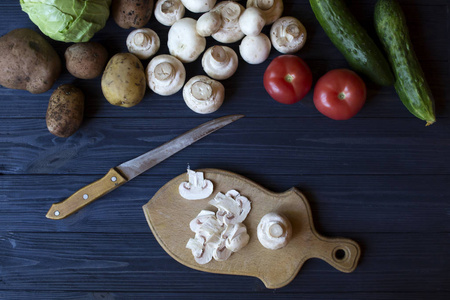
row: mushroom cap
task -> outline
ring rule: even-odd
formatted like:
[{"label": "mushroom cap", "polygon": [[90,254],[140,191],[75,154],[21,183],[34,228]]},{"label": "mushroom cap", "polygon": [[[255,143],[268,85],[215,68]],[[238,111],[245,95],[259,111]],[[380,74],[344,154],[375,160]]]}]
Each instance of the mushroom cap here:
[{"label": "mushroom cap", "polygon": [[200,13],[208,11],[212,9],[216,3],[217,0],[181,0],[181,1],[186,8],[188,10],[195,13]]},{"label": "mushroom cap", "polygon": [[174,23],[171,27],[168,34],[168,40],[167,44],[169,49],[170,54],[178,58],[181,62],[186,63],[195,61],[206,48],[206,39],[198,34],[196,28],[197,21],[191,18],[182,18]]},{"label": "mushroom cap", "polygon": [[246,36],[242,41],[239,47],[240,52],[241,56],[247,63],[252,64],[259,64],[265,61],[269,57],[271,49],[271,43],[269,38],[265,34],[261,33],[257,36]]},{"label": "mushroom cap", "polygon": [[180,0],[158,0],[155,7],[154,15],[158,22],[166,26],[170,26],[183,17],[185,13],[185,8],[183,4],[182,4]]},{"label": "mushroom cap", "polygon": [[252,7],[256,7],[260,9],[263,16],[265,20],[265,25],[269,25],[273,23],[278,19],[280,18],[283,12],[284,7],[283,2],[282,0],[248,0],[246,6],[247,8]]},{"label": "mushroom cap", "polygon": [[297,19],[293,17],[282,17],[275,22],[272,26],[270,32],[270,37],[272,44],[276,50],[280,52],[285,54],[290,53],[294,53],[300,50],[304,45],[306,41],[307,35],[306,29],[301,22]]},{"label": "mushroom cap", "polygon": [[158,51],[160,47],[160,41],[159,37],[156,32],[149,28],[139,28],[131,31],[126,40],[127,47],[129,52],[135,55],[140,59],[147,59],[154,55]]},{"label": "mushroom cap", "polygon": [[222,105],[224,98],[224,86],[219,82],[206,76],[202,75],[198,75],[190,79],[185,85],[183,89],[183,97],[186,104],[189,108],[195,112],[202,114],[212,113],[218,109]]},{"label": "mushroom cap", "polygon": [[201,36],[205,37],[210,36],[214,33],[216,33],[220,28],[222,23],[222,19],[219,11],[215,10],[216,11],[213,10],[205,13],[198,18],[196,26],[197,33]]},{"label": "mushroom cap", "polygon": [[202,60],[202,66],[207,75],[214,79],[219,80],[224,80],[232,76],[236,72],[238,65],[238,57],[236,53],[232,48],[226,46],[216,45],[207,49],[203,55]]},{"label": "mushroom cap", "polygon": [[263,246],[268,249],[274,250],[282,248],[286,246],[290,240],[292,233],[292,228],[291,224],[287,218],[283,215],[279,213],[272,212],[263,216],[261,220],[257,227],[257,235],[258,239]]},{"label": "mushroom cap", "polygon": [[159,95],[165,96],[172,95],[176,93],[183,87],[186,77],[186,72],[183,64],[176,57],[169,55],[165,54],[154,57],[147,66],[146,70],[147,80],[148,85],[152,91]]},{"label": "mushroom cap", "polygon": [[251,36],[257,36],[262,30],[265,25],[265,20],[262,14],[260,9],[256,7],[248,7],[242,14],[239,19],[239,23],[241,31],[246,35]]},{"label": "mushroom cap", "polygon": [[211,35],[216,41],[223,43],[232,43],[236,42],[240,40],[244,37],[244,33],[241,30],[239,24],[239,19],[241,15],[245,9],[241,4],[233,1],[222,1],[215,6],[212,11],[220,13],[221,17],[221,25],[220,29]]}]

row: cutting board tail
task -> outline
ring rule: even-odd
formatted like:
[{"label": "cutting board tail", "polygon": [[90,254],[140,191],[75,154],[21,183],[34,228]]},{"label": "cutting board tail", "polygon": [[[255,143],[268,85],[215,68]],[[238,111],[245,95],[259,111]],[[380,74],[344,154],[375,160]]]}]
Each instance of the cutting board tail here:
[{"label": "cutting board tail", "polygon": [[359,245],[354,241],[350,239],[342,238],[327,238],[319,236],[317,243],[315,247],[316,251],[314,257],[321,259],[325,261],[338,270],[347,273],[353,272],[357,265],[361,252]]}]

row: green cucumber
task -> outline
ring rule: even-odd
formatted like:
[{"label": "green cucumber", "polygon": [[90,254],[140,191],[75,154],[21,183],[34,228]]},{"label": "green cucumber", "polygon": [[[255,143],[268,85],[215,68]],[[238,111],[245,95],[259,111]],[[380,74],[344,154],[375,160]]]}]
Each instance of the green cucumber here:
[{"label": "green cucumber", "polygon": [[414,51],[410,38],[404,14],[399,4],[393,0],[379,0],[375,6],[375,25],[376,31],[388,55],[388,58],[394,71],[395,79],[394,87],[402,102],[411,113],[420,119],[426,121],[428,126],[436,121],[434,109],[434,100],[429,86],[426,80],[422,69]]},{"label": "green cucumber", "polygon": [[317,19],[327,35],[333,43],[344,56],[352,69],[365,75],[370,79],[377,84],[385,86],[391,86],[394,82],[394,78],[388,62],[381,51],[365,30],[359,23],[342,0],[310,0],[310,4]]}]

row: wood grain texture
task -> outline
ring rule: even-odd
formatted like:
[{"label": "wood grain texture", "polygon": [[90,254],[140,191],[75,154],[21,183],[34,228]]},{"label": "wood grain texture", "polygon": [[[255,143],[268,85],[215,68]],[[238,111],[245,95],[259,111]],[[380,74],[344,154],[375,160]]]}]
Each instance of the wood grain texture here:
[{"label": "wood grain texture", "polygon": [[[198,115],[189,110],[178,93],[168,97],[157,96],[148,89],[143,102],[129,109],[112,106],[104,98],[100,89],[100,78],[89,80],[74,79],[65,69],[55,85],[72,83],[80,87],[86,95],[85,119],[80,130],[68,139],[54,137],[46,130],[45,113],[52,90],[38,95],[0,87],[0,300],[51,299],[319,299],[411,299],[450,299],[450,178],[449,47],[450,9],[448,0],[398,0],[405,12],[413,43],[436,100],[437,123],[427,128],[406,110],[392,87],[379,87],[366,80],[369,98],[357,117],[345,122],[335,122],[319,114],[312,103],[312,91],[299,103],[288,106],[272,101],[261,84],[265,67],[280,54],[273,49],[268,60],[259,65],[249,65],[242,61],[235,76],[225,81],[226,99],[220,110],[210,115]],[[291,283],[280,289],[268,290],[258,278],[205,273],[187,268],[166,254],[150,231],[141,208],[164,184],[185,171],[188,164],[194,169],[215,168],[235,172],[277,193],[296,187],[307,196],[317,231],[326,236],[345,236],[359,242],[362,250],[361,262],[353,273],[343,274],[319,259],[308,260]],[[44,217],[52,204],[63,200],[82,187],[102,177],[110,168],[145,152],[208,120],[225,115],[243,113],[246,117],[184,150],[64,220],[54,221]],[[326,36],[315,18],[307,0],[285,0],[285,15],[294,15],[302,21],[308,32],[307,44],[298,54],[310,65],[315,81],[328,70],[348,67],[347,62]],[[18,27],[37,28],[20,9],[19,0],[0,1],[0,36]],[[120,29],[111,18],[105,27],[92,39],[105,45],[110,55],[126,51],[125,39],[130,30]],[[372,37],[376,37],[372,17],[375,0],[346,1],[350,9]],[[160,34],[162,53],[167,53],[167,27],[159,25],[153,17],[148,26]],[[199,63],[186,64],[188,77],[204,73]],[[68,44],[47,39],[55,48],[61,59]],[[237,51],[239,42],[231,45]],[[207,46],[215,43],[208,38]],[[198,18],[188,11],[187,16]]]}]

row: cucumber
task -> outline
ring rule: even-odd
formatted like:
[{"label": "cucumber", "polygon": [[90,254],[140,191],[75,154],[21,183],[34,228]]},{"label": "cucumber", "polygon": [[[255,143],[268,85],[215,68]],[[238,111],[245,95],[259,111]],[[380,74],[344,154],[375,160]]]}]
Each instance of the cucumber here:
[{"label": "cucumber", "polygon": [[429,86],[426,80],[422,69],[414,51],[410,38],[404,14],[399,4],[393,0],[378,0],[375,6],[375,15],[374,15],[376,31],[388,55],[388,58],[394,71],[395,79],[394,87],[402,102],[411,113],[420,119],[426,121],[428,126],[436,121],[434,107],[434,100]]},{"label": "cucumber", "polygon": [[381,51],[365,30],[359,23],[342,0],[310,0],[310,4],[317,19],[327,35],[333,43],[344,56],[352,69],[365,75],[370,79],[377,84],[385,86],[391,86],[394,82],[394,78],[388,62]]}]

